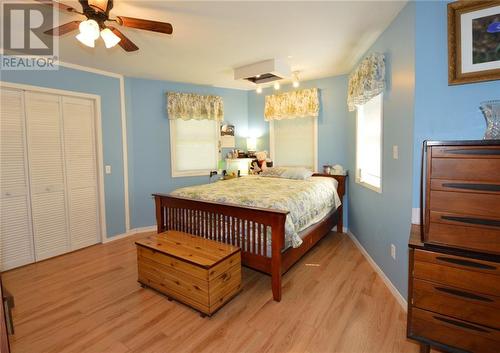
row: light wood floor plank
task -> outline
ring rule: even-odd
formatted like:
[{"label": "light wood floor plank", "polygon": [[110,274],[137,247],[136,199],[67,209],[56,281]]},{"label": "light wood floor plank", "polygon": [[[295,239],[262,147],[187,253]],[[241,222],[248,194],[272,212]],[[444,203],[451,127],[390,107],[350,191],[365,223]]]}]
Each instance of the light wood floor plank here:
[{"label": "light wood floor plank", "polygon": [[249,269],[243,269],[243,291],[211,318],[201,318],[197,312],[176,302],[170,302],[162,295],[138,285],[134,241],[149,235],[144,233],[110,243],[93,246],[76,252],[7,272],[3,276],[4,283],[15,296],[14,321],[17,335],[11,337],[13,353],[107,352],[126,353],[204,352],[225,353],[256,352],[263,353],[288,352],[321,353],[326,352],[359,353],[407,353],[418,352],[418,345],[405,339],[406,315],[385,285],[347,236],[333,233],[323,240],[283,277],[283,299],[279,304],[272,300],[269,277]]}]

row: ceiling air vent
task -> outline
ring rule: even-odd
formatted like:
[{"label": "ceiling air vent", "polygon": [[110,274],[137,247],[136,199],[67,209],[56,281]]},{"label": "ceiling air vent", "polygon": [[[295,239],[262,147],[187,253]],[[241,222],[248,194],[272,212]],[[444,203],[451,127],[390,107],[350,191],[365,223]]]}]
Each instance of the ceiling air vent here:
[{"label": "ceiling air vent", "polygon": [[256,84],[266,83],[289,78],[291,75],[291,71],[289,65],[284,61],[273,59],[267,60],[247,65],[234,69],[234,76],[235,80],[246,80]]}]

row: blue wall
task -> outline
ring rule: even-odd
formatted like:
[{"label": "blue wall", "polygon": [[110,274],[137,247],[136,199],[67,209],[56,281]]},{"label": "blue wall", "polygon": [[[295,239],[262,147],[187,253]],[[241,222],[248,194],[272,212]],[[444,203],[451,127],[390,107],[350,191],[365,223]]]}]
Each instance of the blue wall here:
[{"label": "blue wall", "polygon": [[247,120],[248,108],[247,92],[245,91],[163,81],[127,78],[125,82],[126,90],[128,138],[128,152],[130,169],[129,178],[131,221],[131,228],[155,225],[154,204],[151,198],[151,194],[157,192],[167,193],[178,187],[208,182],[208,176],[172,178],[171,174],[169,124],[166,111],[166,92],[171,91],[189,92],[201,94],[212,94],[222,96],[224,103],[224,109],[225,121],[235,125],[236,143],[239,148],[246,149]]},{"label": "blue wall", "polygon": [[[386,89],[383,102],[383,148],[382,171],[382,193],[375,192],[354,182],[354,172],[350,175],[349,202],[349,228],[363,246],[404,297],[407,292],[407,275],[408,261],[407,248],[411,218],[412,190],[412,156],[414,96],[414,77],[415,4],[409,3],[366,53],[378,52],[386,54]],[[355,171],[356,151],[355,145],[356,131],[356,115],[353,111],[349,115],[347,132],[349,165],[350,171]],[[392,145],[399,145],[399,160],[392,159]],[[394,244],[397,250],[396,261],[390,257],[390,244]]]},{"label": "blue wall", "polygon": [[112,165],[112,174],[105,175],[105,199],[107,230],[108,237],[124,233],[125,229],[124,189],[123,168],[122,137],[119,79],[77,70],[61,67],[56,71],[2,71],[0,77],[2,81],[87,93],[101,96],[101,110],[103,145],[103,153],[104,165]]},{"label": "blue wall", "polygon": [[[347,153],[348,146],[351,141],[345,133],[348,125],[348,116],[346,103],[347,95],[347,88],[348,76],[337,76],[320,79],[301,82],[300,88],[318,88],[320,92],[320,111],[318,119],[318,167],[320,171],[323,165],[328,164],[341,164],[346,168],[348,164]],[[258,140],[258,149],[269,150],[269,123],[264,120],[264,104],[265,96],[274,93],[273,87],[264,89],[262,93],[258,94],[254,91],[248,91],[248,127],[250,131],[258,134],[261,136]],[[284,92],[294,89],[289,85],[283,87],[279,92]],[[344,212],[344,225],[348,227],[348,212]],[[347,210],[348,197],[344,199],[345,208],[343,209]]]},{"label": "blue wall", "polygon": [[467,84],[452,86],[448,86],[447,31],[447,1],[418,1],[416,5],[416,70],[414,146],[413,201],[413,207],[419,208],[419,182],[420,162],[422,141],[426,139],[447,140],[482,139],[486,126],[484,118],[478,107],[480,102],[493,99],[500,99],[500,81]]}]

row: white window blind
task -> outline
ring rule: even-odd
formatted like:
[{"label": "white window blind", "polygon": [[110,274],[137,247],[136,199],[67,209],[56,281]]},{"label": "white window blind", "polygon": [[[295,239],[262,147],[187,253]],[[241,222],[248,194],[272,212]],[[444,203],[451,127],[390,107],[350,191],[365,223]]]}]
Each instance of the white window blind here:
[{"label": "white window blind", "polygon": [[382,93],[362,105],[357,105],[357,158],[356,181],[370,188],[380,192],[381,190],[381,160],[382,138]]},{"label": "white window blind", "polygon": [[312,170],[316,170],[317,140],[317,119],[312,117],[302,118],[275,120],[271,121],[271,157],[273,158],[275,166],[299,166],[308,168]]},{"label": "white window blind", "polygon": [[217,169],[218,151],[218,139],[219,133],[218,126],[218,122],[214,120],[188,120],[176,119],[170,121],[171,156],[172,164],[172,176],[183,176],[206,175],[212,170]]}]

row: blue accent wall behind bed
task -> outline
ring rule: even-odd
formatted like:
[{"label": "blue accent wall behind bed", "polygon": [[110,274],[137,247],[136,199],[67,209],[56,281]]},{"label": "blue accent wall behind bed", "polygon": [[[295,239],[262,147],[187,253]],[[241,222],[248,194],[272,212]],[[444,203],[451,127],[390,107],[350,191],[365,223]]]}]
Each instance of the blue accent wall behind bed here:
[{"label": "blue accent wall behind bed", "polygon": [[151,194],[157,192],[167,193],[180,187],[209,182],[208,176],[172,178],[171,173],[169,124],[166,109],[166,92],[172,91],[219,95],[223,97],[225,121],[236,126],[236,143],[239,148],[246,149],[247,120],[248,104],[247,91],[173,82],[131,78],[126,78],[125,83],[126,90],[129,162],[130,166],[129,179],[131,219],[131,228],[150,226],[156,224],[155,218],[154,205]]},{"label": "blue accent wall behind bed", "polygon": [[[318,119],[318,171],[322,171],[322,166],[326,164],[340,164],[347,168],[348,164],[347,154],[348,146],[353,140],[348,137],[346,133],[348,126],[348,115],[346,103],[347,95],[347,87],[348,77],[345,75],[337,76],[301,82],[300,88],[318,88],[320,93],[320,111]],[[269,150],[269,123],[264,120],[264,101],[266,95],[274,94],[275,90],[271,87],[267,87],[261,94],[257,94],[254,90],[248,92],[248,131],[259,136],[258,141],[258,149]],[[344,197],[344,227],[348,227],[348,197]],[[281,88],[279,92],[284,92],[296,89],[290,85],[286,85]]]}]

